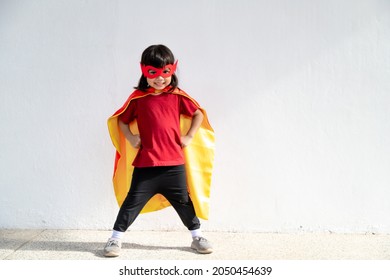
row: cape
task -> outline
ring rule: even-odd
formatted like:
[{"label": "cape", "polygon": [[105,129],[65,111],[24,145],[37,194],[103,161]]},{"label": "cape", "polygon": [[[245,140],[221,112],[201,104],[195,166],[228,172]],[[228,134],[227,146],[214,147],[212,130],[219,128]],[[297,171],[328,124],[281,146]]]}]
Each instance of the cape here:
[{"label": "cape", "polygon": [[[212,174],[214,161],[215,145],[215,140],[214,131],[209,122],[206,111],[191,97],[181,89],[177,88],[168,93],[182,95],[191,100],[202,112],[204,116],[202,124],[189,145],[183,149],[184,153],[188,192],[193,203],[197,217],[207,220],[209,216],[210,192]],[[126,109],[132,100],[141,98],[153,93],[154,89],[147,92],[136,90],[131,94],[122,107],[113,114],[107,121],[109,133],[113,144],[116,150],[114,163],[113,184],[115,196],[119,206],[121,206],[129,191],[132,175],[134,168],[132,163],[139,149],[134,148],[128,142],[121,131],[118,124],[118,118]],[[160,210],[171,205],[161,194],[157,194],[151,198],[140,213],[145,213]],[[183,136],[190,129],[191,118],[181,115],[180,118],[180,128]],[[136,120],[129,124],[129,126],[133,134],[139,133]],[[167,92],[169,88],[163,91]]]}]

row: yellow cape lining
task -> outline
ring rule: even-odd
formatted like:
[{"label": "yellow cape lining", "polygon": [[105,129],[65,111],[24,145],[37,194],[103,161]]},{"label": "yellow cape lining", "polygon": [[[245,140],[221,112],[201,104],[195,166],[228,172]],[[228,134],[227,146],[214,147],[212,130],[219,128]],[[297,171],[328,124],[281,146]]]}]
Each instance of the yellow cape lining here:
[{"label": "yellow cape lining", "polygon": [[[207,220],[209,216],[210,192],[215,150],[215,140],[214,131],[209,123],[206,111],[200,107],[198,103],[182,90],[177,89],[171,93],[182,95],[189,99],[197,105],[204,115],[203,121],[198,131],[194,137],[190,145],[184,148],[185,164],[187,179],[188,191],[194,206],[197,217]],[[132,164],[138,150],[132,147],[128,142],[119,128],[118,123],[118,116],[123,113],[132,100],[146,96],[151,93],[141,93],[137,91],[132,94],[123,107],[108,119],[108,128],[112,142],[116,149],[116,154],[113,178],[113,185],[116,198],[119,206],[121,206],[126,197],[129,190],[132,175],[134,168]],[[160,210],[171,205],[161,194],[157,194],[151,198],[140,213],[145,213]],[[182,136],[188,131],[192,119],[185,116],[180,116],[180,125]],[[130,128],[133,133],[139,133],[136,121],[129,124]]]}]

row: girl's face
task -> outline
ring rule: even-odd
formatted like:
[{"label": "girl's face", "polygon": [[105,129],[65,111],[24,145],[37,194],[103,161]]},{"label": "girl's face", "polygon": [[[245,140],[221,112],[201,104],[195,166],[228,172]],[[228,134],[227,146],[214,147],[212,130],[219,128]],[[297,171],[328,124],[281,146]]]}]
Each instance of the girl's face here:
[{"label": "girl's face", "polygon": [[171,83],[172,76],[176,70],[177,62],[176,60],[176,63],[172,65],[173,64],[169,64],[161,68],[156,68],[152,66],[144,65],[141,64],[141,69],[143,74],[146,78],[149,85],[150,86],[157,90],[162,90]]},{"label": "girl's face", "polygon": [[145,78],[147,79],[147,83],[152,87],[157,90],[163,90],[166,86],[170,85],[171,81],[171,76],[165,78],[160,75],[161,76],[159,76],[155,78]]}]

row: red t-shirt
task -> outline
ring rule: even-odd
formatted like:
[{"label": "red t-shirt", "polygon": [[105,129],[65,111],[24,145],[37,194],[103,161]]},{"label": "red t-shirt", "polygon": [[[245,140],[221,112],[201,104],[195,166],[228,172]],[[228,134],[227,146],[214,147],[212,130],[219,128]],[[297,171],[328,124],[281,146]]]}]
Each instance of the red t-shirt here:
[{"label": "red t-shirt", "polygon": [[118,117],[121,121],[128,124],[136,118],[141,140],[141,146],[133,163],[134,167],[171,166],[184,164],[184,156],[181,145],[180,124],[180,113],[191,117],[198,108],[191,100],[181,95],[164,92],[158,95],[149,95],[131,101],[127,109]]}]

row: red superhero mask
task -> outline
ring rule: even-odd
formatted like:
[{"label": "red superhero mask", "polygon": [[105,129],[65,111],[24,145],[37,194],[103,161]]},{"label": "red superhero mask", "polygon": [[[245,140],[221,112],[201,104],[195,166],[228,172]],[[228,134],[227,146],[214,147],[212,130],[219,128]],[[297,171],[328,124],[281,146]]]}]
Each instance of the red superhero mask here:
[{"label": "red superhero mask", "polygon": [[166,65],[162,68],[158,68],[148,65],[139,64],[141,65],[141,69],[144,76],[150,79],[153,79],[157,77],[162,76],[163,78],[167,78],[171,76],[175,73],[178,61],[177,60],[174,64],[170,64]]}]

